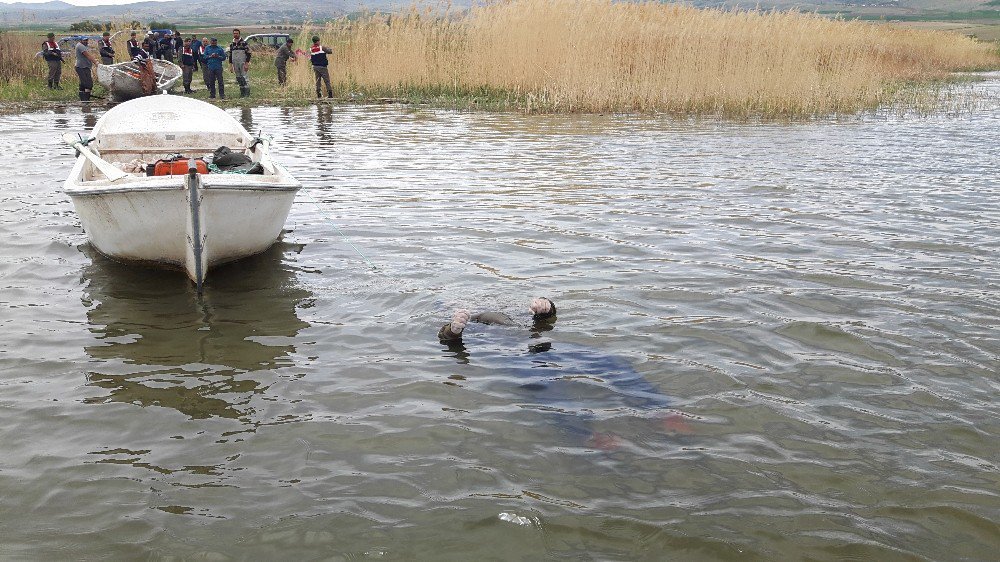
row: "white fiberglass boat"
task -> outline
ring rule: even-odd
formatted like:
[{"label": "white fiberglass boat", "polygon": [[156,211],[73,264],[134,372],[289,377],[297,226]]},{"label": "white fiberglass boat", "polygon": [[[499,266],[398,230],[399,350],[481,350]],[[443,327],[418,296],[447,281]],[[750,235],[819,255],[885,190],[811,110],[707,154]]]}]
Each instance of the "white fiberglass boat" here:
[{"label": "white fiberglass boat", "polygon": [[[269,142],[251,136],[236,120],[215,105],[170,94],[138,98],[112,108],[95,124],[90,140],[73,143],[80,154],[64,186],[94,247],[112,259],[160,264],[182,268],[200,289],[208,270],[213,266],[263,252],[278,239],[300,183],[269,157]],[[260,173],[205,173],[206,166],[192,159],[211,153],[223,145],[237,154],[245,154]],[[139,164],[152,163],[178,153],[183,156],[172,164],[166,163],[174,175],[148,175],[142,171],[127,173],[111,162]]]}]

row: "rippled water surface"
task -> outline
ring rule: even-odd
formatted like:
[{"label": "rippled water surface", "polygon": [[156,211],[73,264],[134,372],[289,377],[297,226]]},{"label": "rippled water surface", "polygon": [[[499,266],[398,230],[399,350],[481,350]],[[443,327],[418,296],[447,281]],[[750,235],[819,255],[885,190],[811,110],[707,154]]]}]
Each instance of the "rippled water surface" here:
[{"label": "rippled water surface", "polygon": [[[277,156],[303,183],[282,241],[266,254],[211,271],[203,298],[177,273],[118,264],[94,252],[62,187],[73,153],[56,145],[59,132],[88,130],[105,109],[73,107],[0,117],[2,140],[16,154],[0,163],[0,556],[9,559],[583,559],[992,559],[1000,542],[998,381],[1000,294],[1000,105],[954,115],[876,117],[797,124],[740,124],[647,117],[496,115],[394,106],[231,109],[246,126],[275,136]],[[525,323],[520,329],[471,325],[461,346],[439,344],[435,333],[457,307],[506,312]],[[530,329],[526,303],[537,294],[553,298],[560,312],[552,330]],[[974,87],[996,96],[1000,82],[995,78]]]}]

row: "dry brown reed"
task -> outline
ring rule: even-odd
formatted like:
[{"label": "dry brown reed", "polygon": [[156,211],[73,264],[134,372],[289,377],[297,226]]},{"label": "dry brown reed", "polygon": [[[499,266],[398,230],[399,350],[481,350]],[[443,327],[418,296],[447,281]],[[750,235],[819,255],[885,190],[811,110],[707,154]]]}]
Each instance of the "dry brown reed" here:
[{"label": "dry brown reed", "polygon": [[[604,112],[609,111],[670,112],[739,115],[809,115],[856,111],[884,104],[903,83],[934,81],[960,69],[999,67],[997,48],[957,34],[900,28],[858,21],[845,21],[795,12],[727,11],[656,2],[617,2],[610,0],[500,0],[460,13],[418,6],[398,15],[371,14],[356,20],[340,19],[319,28],[305,27],[297,44],[304,49],[315,32],[334,52],[329,72],[341,92],[359,91],[371,95],[412,97],[421,93],[466,98],[502,98],[511,105],[528,110]],[[306,63],[290,68],[291,88],[307,94],[313,89],[312,71]]]}]

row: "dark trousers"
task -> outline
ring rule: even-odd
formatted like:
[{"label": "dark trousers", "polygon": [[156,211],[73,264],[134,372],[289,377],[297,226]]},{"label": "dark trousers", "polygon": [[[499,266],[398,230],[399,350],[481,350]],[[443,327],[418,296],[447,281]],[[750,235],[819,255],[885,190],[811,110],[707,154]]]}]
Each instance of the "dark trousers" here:
[{"label": "dark trousers", "polygon": [[285,85],[287,82],[287,68],[285,64],[276,64],[277,72],[278,85]]},{"label": "dark trousers", "polygon": [[206,72],[207,78],[206,84],[209,91],[210,97],[214,98],[216,94],[216,81],[218,84],[219,97],[224,97],[224,91],[223,72],[222,68],[217,69],[207,68]]},{"label": "dark trousers", "polygon": [[112,65],[114,62],[113,57],[101,57],[102,64],[107,65]]},{"label": "dark trousers", "polygon": [[332,96],[332,88],[327,66],[315,66],[314,64],[313,68],[315,76],[316,90],[318,96],[321,92],[321,79],[325,84],[327,95]]},{"label": "dark trousers", "polygon": [[191,90],[192,78],[193,78],[194,66],[188,65],[184,65],[182,68],[182,75],[183,85],[185,92],[189,92]]},{"label": "dark trousers", "polygon": [[89,101],[93,85],[92,71],[91,68],[86,68],[74,67],[79,78],[79,93],[81,101]]},{"label": "dark trousers", "polygon": [[59,86],[61,76],[62,62],[61,60],[51,60],[47,61],[49,70],[48,75],[48,84],[51,89]]}]

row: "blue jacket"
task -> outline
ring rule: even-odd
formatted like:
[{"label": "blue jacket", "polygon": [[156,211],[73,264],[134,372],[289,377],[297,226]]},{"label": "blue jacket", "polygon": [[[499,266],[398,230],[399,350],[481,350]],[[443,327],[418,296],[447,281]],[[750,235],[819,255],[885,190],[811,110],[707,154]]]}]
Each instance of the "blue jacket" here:
[{"label": "blue jacket", "polygon": [[225,50],[221,47],[217,45],[213,46],[209,44],[205,49],[201,59],[205,64],[207,68],[215,70],[223,70],[223,63],[228,59]]}]

